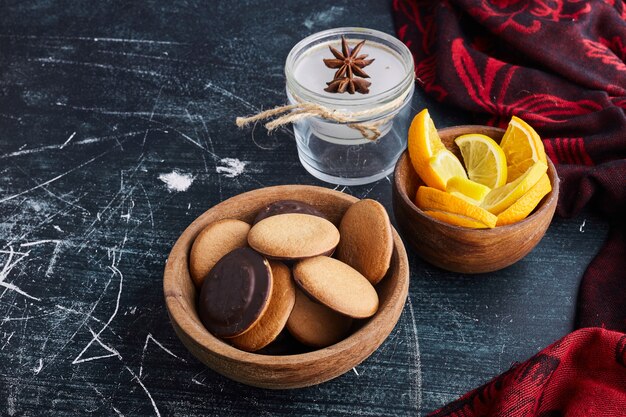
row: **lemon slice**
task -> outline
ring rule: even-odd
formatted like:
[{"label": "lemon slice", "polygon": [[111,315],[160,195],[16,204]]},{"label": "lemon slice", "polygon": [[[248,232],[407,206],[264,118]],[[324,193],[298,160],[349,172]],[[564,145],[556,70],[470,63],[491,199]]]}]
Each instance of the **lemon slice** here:
[{"label": "lemon slice", "polygon": [[535,162],[540,161],[546,165],[547,161],[544,146],[538,134],[533,128],[520,118],[513,116],[501,141],[500,145],[506,157],[507,164],[508,182],[513,181],[526,172]]},{"label": "lemon slice", "polygon": [[452,225],[470,228],[488,228],[488,226],[481,222],[469,217],[457,214],[447,212],[430,210],[425,210],[424,213],[436,219],[447,223]]},{"label": "lemon slice", "polygon": [[485,135],[479,134],[466,134],[456,138],[455,141],[461,152],[468,175],[469,179],[473,181],[491,188],[499,187],[505,184],[507,179],[507,164],[505,154],[498,144],[491,138]]},{"label": "lemon slice", "polygon": [[548,194],[552,189],[550,181],[547,173],[544,173],[536,184],[514,203],[505,210],[500,213],[497,217],[497,226],[512,224],[525,218],[534,210],[544,196]]},{"label": "lemon slice", "polygon": [[547,165],[541,161],[537,161],[522,175],[515,180],[500,187],[492,189],[487,195],[483,201],[481,207],[496,215],[500,214],[520,198],[535,185],[547,170]]},{"label": "lemon slice", "polygon": [[[481,223],[486,227],[491,228],[495,227],[497,217],[481,207],[476,206],[460,198],[443,191],[430,187],[420,186],[417,192],[415,201],[417,206],[425,211],[434,211],[450,213],[465,217]],[[458,225],[463,225],[458,223],[452,223]]]},{"label": "lemon slice", "polygon": [[451,194],[461,198],[475,205],[479,205],[491,190],[490,188],[482,184],[473,181],[469,179],[457,176],[452,176],[447,182],[446,187],[446,191]]},{"label": "lemon slice", "polygon": [[441,190],[445,190],[448,180],[453,177],[467,178],[466,172],[463,166],[457,157],[450,151],[446,149],[443,149],[430,159],[429,164],[430,172],[431,170],[430,178],[433,183],[432,185],[427,183],[428,185]]},{"label": "lemon slice", "polygon": [[429,165],[429,161],[440,151],[445,149],[427,109],[424,109],[414,117],[410,126],[408,134],[408,147],[409,157],[415,170],[420,177],[427,185],[436,186],[441,189],[445,189],[445,182],[442,186]]}]

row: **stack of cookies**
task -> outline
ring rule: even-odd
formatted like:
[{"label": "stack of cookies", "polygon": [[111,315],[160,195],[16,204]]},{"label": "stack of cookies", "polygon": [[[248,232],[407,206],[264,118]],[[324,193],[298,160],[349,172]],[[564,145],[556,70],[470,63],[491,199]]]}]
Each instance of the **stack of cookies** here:
[{"label": "stack of cookies", "polygon": [[314,207],[301,201],[283,200],[269,204],[258,213],[252,225],[237,219],[225,219],[210,224],[197,236],[191,249],[189,263],[191,276],[200,293],[198,301],[198,311],[200,319],[209,332],[242,350],[258,351],[266,347],[287,331],[298,342],[311,348],[321,348],[334,344],[346,337],[354,327],[355,320],[365,319],[375,314],[379,303],[375,285],[384,278],[389,268],[393,247],[392,231],[388,215],[381,203],[366,199],[353,204],[345,213],[338,227]]}]

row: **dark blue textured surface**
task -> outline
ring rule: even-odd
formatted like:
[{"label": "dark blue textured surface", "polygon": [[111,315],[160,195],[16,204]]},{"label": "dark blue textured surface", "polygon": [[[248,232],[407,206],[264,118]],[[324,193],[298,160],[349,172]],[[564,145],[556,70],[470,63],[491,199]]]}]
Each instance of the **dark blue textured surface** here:
[{"label": "dark blue textured surface", "polygon": [[[588,214],[573,220],[555,219],[540,245],[521,262],[502,271],[482,276],[464,276],[432,268],[410,253],[411,269],[410,297],[398,325],[381,348],[355,370],[328,383],[292,392],[260,390],[235,383],[205,368],[184,349],[169,324],[161,290],[164,262],[177,236],[198,215],[220,201],[249,189],[288,183],[324,185],[307,174],[299,164],[292,133],[287,128],[268,137],[262,128],[237,130],[233,118],[285,103],[283,62],[291,46],[312,32],[338,26],[364,26],[393,33],[392,17],[387,2],[309,1],[202,2],[153,0],[144,2],[2,1],[0,17],[0,415],[199,415],[234,416],[263,415],[419,415],[438,407],[529,356],[571,330],[578,281],[606,234],[606,225]],[[436,105],[417,92],[413,110],[428,106],[439,127],[472,121],[469,115]],[[337,187],[356,196],[378,199],[391,211],[389,179],[365,187]],[[183,191],[171,190],[163,180],[173,172],[192,183]]]}]

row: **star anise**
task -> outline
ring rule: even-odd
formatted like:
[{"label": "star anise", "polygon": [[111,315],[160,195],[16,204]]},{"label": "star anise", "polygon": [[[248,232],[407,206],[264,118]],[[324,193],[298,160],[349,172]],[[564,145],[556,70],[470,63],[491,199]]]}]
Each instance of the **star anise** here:
[{"label": "star anise", "polygon": [[368,88],[371,84],[370,82],[362,78],[351,77],[342,77],[340,78],[336,78],[330,82],[327,83],[328,87],[324,90],[328,92],[338,93],[342,93],[346,91],[351,94],[353,94],[358,91],[359,93],[364,94],[370,93]]},{"label": "star anise", "polygon": [[333,78],[338,79],[344,77],[353,78],[354,75],[365,78],[369,78],[369,75],[361,69],[373,63],[374,59],[365,59],[368,55],[366,54],[358,55],[366,40],[361,41],[352,49],[349,48],[346,38],[342,35],[342,52],[329,45],[329,49],[336,59],[323,59],[326,66],[333,69],[338,68]]}]

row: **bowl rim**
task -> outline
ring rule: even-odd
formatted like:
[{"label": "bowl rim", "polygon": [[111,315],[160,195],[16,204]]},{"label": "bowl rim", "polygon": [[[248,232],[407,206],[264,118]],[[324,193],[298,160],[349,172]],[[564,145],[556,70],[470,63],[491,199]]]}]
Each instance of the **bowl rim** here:
[{"label": "bowl rim", "polygon": [[[358,198],[339,191],[317,186],[295,184],[265,187],[245,192],[229,198],[209,208],[188,225],[178,238],[168,256],[163,277],[163,288],[166,307],[172,324],[186,335],[201,349],[224,360],[253,365],[278,366],[302,365],[330,358],[341,352],[353,349],[362,343],[363,338],[369,338],[377,335],[378,329],[389,320],[388,314],[392,314],[393,325],[382,340],[384,341],[395,327],[404,308],[408,296],[409,278],[409,264],[406,250],[398,233],[392,225],[392,232],[394,239],[394,256],[398,257],[397,275],[398,279],[389,296],[390,300],[400,297],[395,303],[387,303],[385,309],[379,309],[377,313],[352,334],[336,344],[309,352],[290,355],[268,355],[240,350],[210,334],[199,321],[194,320],[192,314],[188,313],[183,304],[181,291],[175,286],[177,274],[181,273],[180,268],[186,267],[188,275],[188,252],[182,256],[177,254],[188,242],[193,240],[199,231],[208,224],[206,219],[213,212],[245,199],[272,191],[293,190],[295,186],[298,190],[314,193],[323,193],[350,203],[359,202]],[[195,334],[201,334],[200,338],[194,337]],[[400,309],[396,303],[401,303]]]},{"label": "bowl rim", "polygon": [[[517,229],[534,220],[537,215],[549,209],[550,204],[554,199],[558,199],[560,180],[556,168],[548,156],[546,159],[548,167],[548,173],[552,172],[554,174],[549,176],[552,188],[550,192],[543,198],[539,207],[533,210],[529,216],[517,222],[492,228],[476,229],[450,224],[427,215],[415,204],[406,191],[406,187],[400,184],[398,174],[401,163],[406,159],[411,167],[408,151],[406,148],[399,158],[394,169],[394,178],[393,185],[405,205],[420,216],[452,231],[463,231],[464,233],[487,234],[498,234],[504,231]],[[506,131],[502,128],[484,125],[458,125],[437,129],[439,134],[452,130],[468,130],[468,132],[459,134],[472,133],[476,133],[471,131],[479,129],[494,132],[500,134]]]}]

